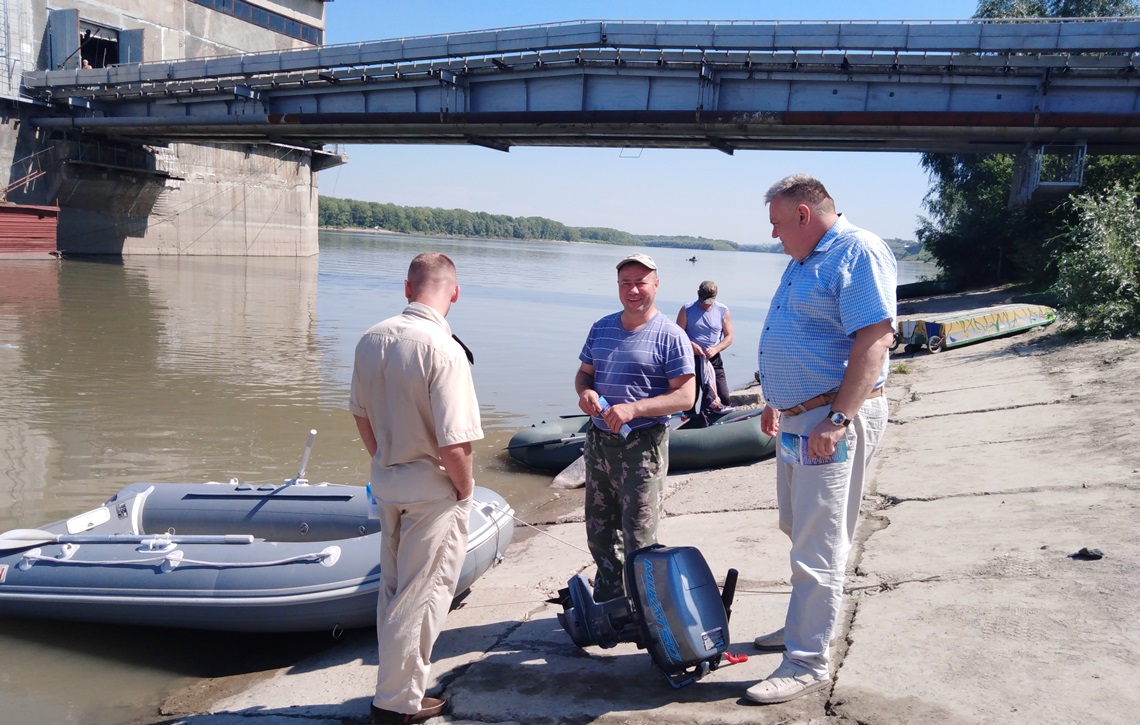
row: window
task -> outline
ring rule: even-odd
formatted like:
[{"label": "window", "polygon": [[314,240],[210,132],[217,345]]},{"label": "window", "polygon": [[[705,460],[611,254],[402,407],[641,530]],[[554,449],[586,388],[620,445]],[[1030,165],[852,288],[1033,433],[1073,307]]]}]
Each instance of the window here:
[{"label": "window", "polygon": [[271,30],[316,45],[323,44],[323,30],[286,17],[278,13],[255,6],[244,0],[188,0],[191,2]]},{"label": "window", "polygon": [[102,26],[95,25],[81,20],[80,25],[79,52],[81,68],[103,68],[120,63],[119,40],[119,34],[116,30]]}]

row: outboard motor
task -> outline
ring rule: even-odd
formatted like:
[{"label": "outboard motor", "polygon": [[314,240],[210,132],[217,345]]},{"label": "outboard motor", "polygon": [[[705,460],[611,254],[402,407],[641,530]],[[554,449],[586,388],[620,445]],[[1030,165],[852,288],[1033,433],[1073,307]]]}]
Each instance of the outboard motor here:
[{"label": "outboard motor", "polygon": [[675,689],[691,683],[718,667],[729,644],[728,622],[738,571],[729,569],[722,592],[718,589],[710,569],[702,554],[695,547],[668,547],[656,544],[629,553],[624,566],[626,596],[599,603],[594,601],[592,588],[581,573],[568,581],[568,587],[558,592],[565,611],[558,614],[558,621],[581,649],[594,644],[606,650],[622,642],[631,642],[648,651],[653,661]]}]

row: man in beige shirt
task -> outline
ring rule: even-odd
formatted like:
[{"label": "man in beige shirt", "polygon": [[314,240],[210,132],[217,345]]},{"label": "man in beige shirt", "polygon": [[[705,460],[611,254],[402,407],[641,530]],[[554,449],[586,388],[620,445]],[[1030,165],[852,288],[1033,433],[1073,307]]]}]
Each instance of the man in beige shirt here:
[{"label": "man in beige shirt", "polygon": [[371,483],[381,516],[381,586],[377,605],[378,677],[371,712],[375,723],[416,723],[441,713],[445,704],[443,699],[424,696],[430,665],[430,652],[446,618],[465,555],[473,487],[471,442],[484,437],[467,352],[453,336],[445,317],[460,293],[453,262],[443,254],[425,252],[411,261],[404,292],[409,304],[402,313],[370,327],[357,344],[349,404],[371,461]]}]

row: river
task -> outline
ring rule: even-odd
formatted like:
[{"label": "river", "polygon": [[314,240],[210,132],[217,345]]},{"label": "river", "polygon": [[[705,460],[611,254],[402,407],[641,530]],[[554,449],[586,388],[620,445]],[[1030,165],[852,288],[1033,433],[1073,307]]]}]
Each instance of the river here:
[{"label": "river", "polygon": [[[579,350],[592,320],[617,309],[615,262],[634,249],[606,245],[416,237],[373,233],[325,231],[317,258],[130,257],[123,260],[0,261],[0,530],[31,528],[95,507],[128,482],[143,481],[225,481],[278,482],[296,474],[309,429],[319,430],[307,471],[310,480],[364,485],[369,465],[346,405],[354,345],[368,326],[403,309],[403,281],[409,260],[420,251],[442,251],[457,264],[462,295],[448,317],[453,329],[471,349],[486,438],[476,444],[476,481],[501,492],[524,517],[550,498],[549,476],[526,472],[502,451],[514,430],[544,418],[577,412],[572,384]],[[5,723],[123,723],[146,716],[168,689],[183,681],[248,668],[279,666],[298,650],[326,646],[319,638],[246,638],[40,622],[0,621],[0,709]],[[705,278],[718,282],[720,300],[731,308],[737,342],[723,354],[730,383],[737,387],[752,379],[760,327],[786,259],[783,255],[643,248],[660,264],[659,308],[672,318]],[[900,264],[900,284],[934,274],[930,265]]]}]

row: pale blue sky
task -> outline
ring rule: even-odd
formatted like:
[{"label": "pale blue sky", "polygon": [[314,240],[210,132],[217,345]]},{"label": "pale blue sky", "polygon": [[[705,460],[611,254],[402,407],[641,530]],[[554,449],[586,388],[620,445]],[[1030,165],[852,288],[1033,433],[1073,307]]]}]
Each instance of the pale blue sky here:
[{"label": "pale blue sky", "polygon": [[[324,195],[406,205],[464,209],[516,216],[544,216],[574,226],[607,226],[635,233],[704,236],[750,244],[771,242],[762,194],[770,184],[789,173],[808,172],[822,180],[850,220],[885,237],[913,238],[922,198],[930,185],[916,154],[874,153],[737,151],[732,157],[715,150],[512,148],[509,154],[480,147],[436,146],[348,146],[349,164],[321,173],[320,192]],[[976,0],[926,2],[810,0],[806,2],[704,0],[700,2],[589,0],[336,0],[327,4],[327,44],[583,19],[723,20],[852,19],[964,19],[976,12]]]}]

